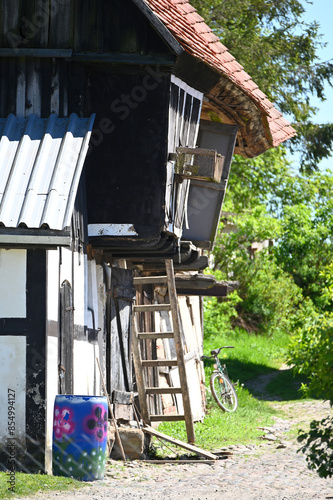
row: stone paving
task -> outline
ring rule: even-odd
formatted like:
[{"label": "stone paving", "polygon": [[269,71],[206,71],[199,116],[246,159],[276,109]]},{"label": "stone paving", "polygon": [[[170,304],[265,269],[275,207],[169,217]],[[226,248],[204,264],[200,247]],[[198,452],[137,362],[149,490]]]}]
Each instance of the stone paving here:
[{"label": "stone paving", "polygon": [[[109,461],[104,481],[87,484],[81,489],[74,492],[46,494],[37,495],[40,500],[49,500],[53,498],[60,500],[98,500],[102,499],[137,500],[176,500],[180,499],[195,500],[324,500],[333,499],[333,479],[321,479],[315,472],[308,470],[303,453],[297,453],[299,445],[294,437],[290,437],[289,431],[296,424],[303,428],[314,418],[321,419],[330,412],[328,402],[308,401],[283,404],[285,418],[276,418],[273,427],[263,429],[263,438],[259,443],[246,446],[235,446],[228,449],[234,454],[227,458],[219,460],[215,463],[193,463],[155,464],[137,461],[129,462]],[[273,406],[282,404],[275,402]]]}]

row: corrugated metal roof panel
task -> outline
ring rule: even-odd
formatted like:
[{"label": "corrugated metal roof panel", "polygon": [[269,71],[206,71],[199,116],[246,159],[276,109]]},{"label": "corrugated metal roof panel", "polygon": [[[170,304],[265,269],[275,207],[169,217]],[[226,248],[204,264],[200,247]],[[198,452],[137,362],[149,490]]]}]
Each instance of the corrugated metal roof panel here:
[{"label": "corrugated metal roof panel", "polygon": [[95,115],[88,118],[79,118],[74,113],[68,118],[60,118],[53,113],[48,119],[38,118],[33,114],[26,119],[10,115],[5,119],[0,119],[0,224],[9,228],[19,227],[36,228],[47,227],[53,230],[62,230],[70,225],[75,199],[84,162],[87,152]]}]

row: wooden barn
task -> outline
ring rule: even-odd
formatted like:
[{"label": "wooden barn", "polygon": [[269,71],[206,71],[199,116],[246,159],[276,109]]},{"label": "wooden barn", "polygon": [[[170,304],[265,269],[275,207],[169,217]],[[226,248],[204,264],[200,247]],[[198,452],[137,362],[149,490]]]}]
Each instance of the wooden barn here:
[{"label": "wooden barn", "polygon": [[[197,381],[191,375],[190,398],[196,399],[197,420],[203,417],[202,372],[198,356],[202,347],[201,295],[227,294],[227,287],[212,281],[203,285],[200,273],[209,264],[205,251],[213,246],[233,153],[254,157],[292,137],[295,132],[186,0],[0,0],[0,394],[2,403],[0,411],[0,470],[8,470],[8,439],[15,440],[16,469],[50,471],[54,399],[56,394],[102,394],[101,383],[95,359],[99,358],[109,393],[134,390],[131,351],[132,304],[164,303],[165,289],[133,278],[165,274],[165,261],[173,263],[183,329],[184,350]],[[140,325],[144,332],[171,332],[164,310],[145,313]],[[141,351],[156,358],[162,346],[165,355],[173,356],[172,341],[159,344],[153,334],[141,342]],[[153,400],[157,411],[165,412],[173,403]],[[8,400],[15,409],[15,419],[8,423]],[[162,373],[166,380],[172,378],[170,373]],[[156,367],[153,377],[160,377]]]}]

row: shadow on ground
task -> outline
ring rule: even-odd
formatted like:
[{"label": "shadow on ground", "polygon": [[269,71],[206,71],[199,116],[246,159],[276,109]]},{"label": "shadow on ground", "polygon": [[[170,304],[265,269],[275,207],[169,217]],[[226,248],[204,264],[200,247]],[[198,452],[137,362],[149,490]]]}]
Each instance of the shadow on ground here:
[{"label": "shadow on ground", "polygon": [[[255,398],[270,401],[292,401],[304,398],[303,392],[300,389],[303,383],[305,384],[307,381],[306,377],[295,374],[293,369],[286,367],[274,370],[264,365],[260,365],[252,363],[245,363],[235,359],[226,360],[229,377],[234,382],[238,380]],[[213,369],[214,360],[205,360],[205,365],[208,369],[205,375],[209,375]]]}]

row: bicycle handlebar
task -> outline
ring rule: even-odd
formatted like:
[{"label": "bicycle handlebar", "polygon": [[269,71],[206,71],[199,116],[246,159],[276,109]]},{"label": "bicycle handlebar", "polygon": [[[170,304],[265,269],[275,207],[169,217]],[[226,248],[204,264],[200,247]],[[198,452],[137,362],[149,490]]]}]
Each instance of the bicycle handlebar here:
[{"label": "bicycle handlebar", "polygon": [[217,349],[211,351],[211,356],[204,356],[204,354],[201,358],[202,360],[204,359],[208,359],[215,358],[219,354],[222,349],[227,348],[234,348],[234,346],[223,346],[218,349]]}]

